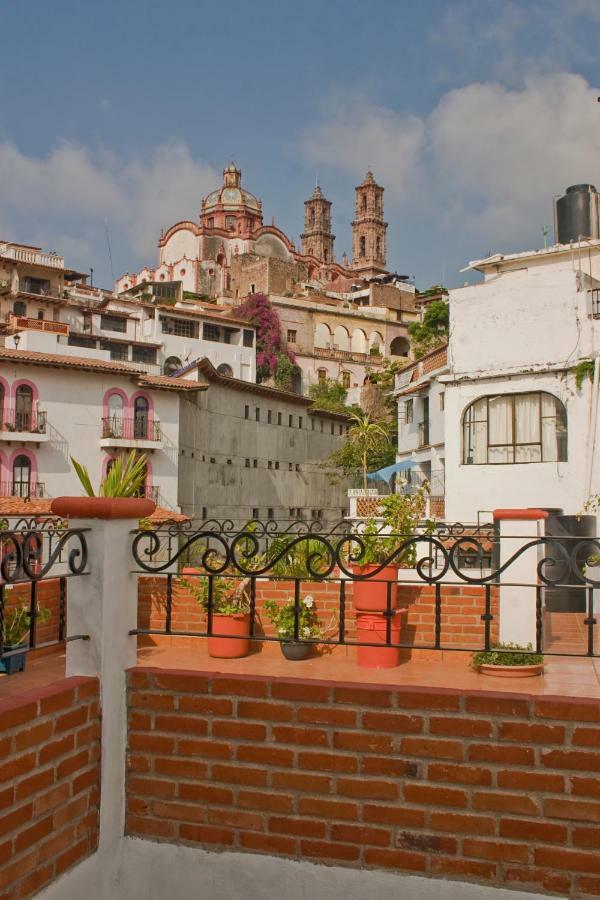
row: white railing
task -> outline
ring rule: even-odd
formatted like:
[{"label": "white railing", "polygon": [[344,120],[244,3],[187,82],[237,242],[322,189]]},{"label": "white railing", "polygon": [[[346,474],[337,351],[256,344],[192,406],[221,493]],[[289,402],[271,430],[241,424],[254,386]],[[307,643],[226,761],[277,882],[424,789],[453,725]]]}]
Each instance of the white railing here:
[{"label": "white railing", "polygon": [[5,245],[0,245],[0,253],[3,257],[16,260],[15,261],[45,266],[58,269],[64,269],[64,258],[58,254],[46,253],[35,249]]}]

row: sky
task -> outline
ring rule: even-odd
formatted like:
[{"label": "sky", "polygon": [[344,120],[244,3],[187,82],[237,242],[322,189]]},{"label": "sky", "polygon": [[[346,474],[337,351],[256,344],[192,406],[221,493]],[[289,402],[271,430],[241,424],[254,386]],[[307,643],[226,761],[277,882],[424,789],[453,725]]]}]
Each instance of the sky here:
[{"label": "sky", "polygon": [[485,254],[543,247],[543,226],[552,227],[553,198],[573,183],[600,183],[600,77],[597,57],[600,27],[600,0],[455,0],[422,0],[417,5],[403,0],[263,0],[208,3],[203,0],[102,0],[31,0],[27,4],[4,1],[1,5],[3,42],[0,58],[0,239],[38,245],[65,255],[68,266],[94,271],[94,283],[110,287],[114,277],[155,262],[159,232],[179,220],[198,218],[201,198],[221,182],[221,171],[233,159],[243,171],[243,185],[263,200],[264,223],[274,222],[297,242],[303,225],[303,203],[318,180],[332,207],[336,256],[350,251],[355,188],[370,167],[383,187],[388,234],[388,267],[414,278],[421,289],[441,282],[452,288],[471,279],[459,269]]}]

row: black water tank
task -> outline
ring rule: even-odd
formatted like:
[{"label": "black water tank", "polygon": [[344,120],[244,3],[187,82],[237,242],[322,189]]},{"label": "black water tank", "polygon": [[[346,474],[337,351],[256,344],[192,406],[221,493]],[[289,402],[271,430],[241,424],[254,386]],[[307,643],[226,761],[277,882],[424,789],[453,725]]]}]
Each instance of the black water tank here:
[{"label": "black water tank", "polygon": [[556,200],[556,239],[558,243],[565,244],[583,238],[600,238],[600,197],[594,185],[588,184],[579,184],[568,187],[564,195]]}]

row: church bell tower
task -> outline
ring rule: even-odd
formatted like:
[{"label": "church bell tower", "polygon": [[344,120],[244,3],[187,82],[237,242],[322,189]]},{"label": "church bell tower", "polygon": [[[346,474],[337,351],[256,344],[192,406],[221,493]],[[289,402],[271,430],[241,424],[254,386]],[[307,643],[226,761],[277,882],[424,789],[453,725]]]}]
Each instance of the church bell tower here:
[{"label": "church bell tower", "polygon": [[312,255],[325,264],[333,262],[333,245],[335,237],[331,232],[331,203],[324,196],[318,184],[309,199],[305,201],[305,221],[304,232],[301,236],[302,244],[302,253],[306,255]]},{"label": "church bell tower", "polygon": [[386,237],[387,224],[383,219],[383,188],[377,184],[371,171],[368,171],[362,183],[355,188],[355,219],[352,223],[353,241],[352,268],[365,278],[387,272],[386,265],[387,254]]}]

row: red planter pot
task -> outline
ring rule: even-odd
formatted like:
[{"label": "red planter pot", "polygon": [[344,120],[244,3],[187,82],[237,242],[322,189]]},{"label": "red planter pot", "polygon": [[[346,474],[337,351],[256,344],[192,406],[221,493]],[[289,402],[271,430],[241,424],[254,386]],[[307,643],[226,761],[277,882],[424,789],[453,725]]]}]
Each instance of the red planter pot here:
[{"label": "red planter pot", "polygon": [[544,669],[543,663],[538,664],[511,666],[481,664],[478,668],[479,673],[490,676],[509,678],[532,677],[538,676],[542,674]]},{"label": "red planter pot", "polygon": [[67,518],[132,519],[139,519],[148,517],[155,511],[156,505],[153,501],[142,498],[121,498],[77,496],[64,496],[53,499],[51,503],[51,510],[54,514]]},{"label": "red planter pot", "polygon": [[212,621],[212,631],[224,637],[208,637],[208,650],[209,656],[217,658],[239,658],[248,655],[249,647],[250,615],[242,613],[230,616],[213,614]]},{"label": "red planter pot", "polygon": [[[380,644],[385,646],[357,646],[357,665],[362,668],[377,669],[390,668],[398,666],[400,661],[400,648],[387,646],[387,617],[380,614],[357,614],[357,640],[373,644]],[[396,643],[400,642],[401,625],[400,614],[395,614],[391,622],[391,642]]]},{"label": "red planter pot", "polygon": [[[391,595],[391,606],[394,610],[397,606],[398,599],[397,582],[398,574],[396,566],[386,566],[375,576],[364,581],[353,581],[354,601],[355,609],[359,612],[385,612],[388,608],[387,600],[388,590],[388,582],[392,582]],[[358,575],[363,575],[376,570],[379,566],[372,564],[354,565],[352,570]]]}]

